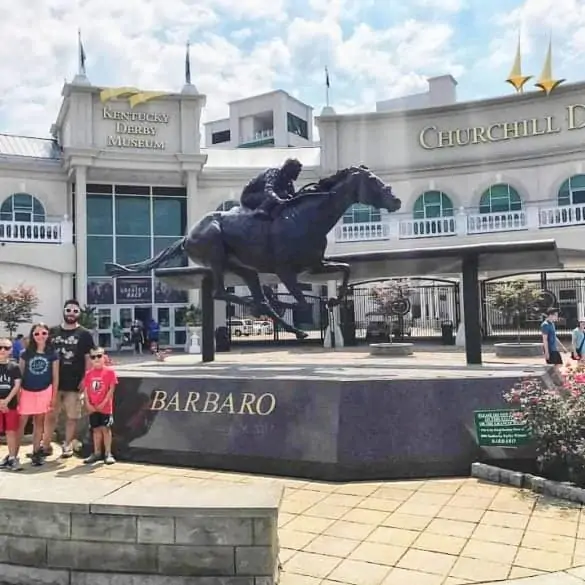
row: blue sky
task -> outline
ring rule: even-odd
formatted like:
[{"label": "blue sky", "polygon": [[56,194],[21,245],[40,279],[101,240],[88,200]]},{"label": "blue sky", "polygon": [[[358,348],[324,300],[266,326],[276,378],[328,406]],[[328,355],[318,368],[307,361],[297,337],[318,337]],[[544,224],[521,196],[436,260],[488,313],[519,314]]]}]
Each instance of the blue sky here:
[{"label": "blue sky", "polygon": [[200,91],[208,95],[205,121],[227,115],[227,102],[280,87],[320,110],[324,103],[324,65],[329,65],[332,103],[339,112],[374,110],[375,101],[425,90],[427,77],[451,72],[459,82],[458,94],[460,101],[507,94],[512,90],[504,82],[513,61],[518,31],[522,29],[524,72],[539,76],[550,33],[553,37],[554,73],[571,81],[581,81],[585,49],[585,0],[331,0],[125,0],[28,0],[20,3],[1,3],[0,8],[0,131],[45,137],[57,113],[64,79],[71,80],[76,71],[77,30],[80,26],[87,56],[87,70],[91,83],[100,86],[134,85],[146,89],[179,90],[183,83],[185,41],[192,43],[192,78]]}]

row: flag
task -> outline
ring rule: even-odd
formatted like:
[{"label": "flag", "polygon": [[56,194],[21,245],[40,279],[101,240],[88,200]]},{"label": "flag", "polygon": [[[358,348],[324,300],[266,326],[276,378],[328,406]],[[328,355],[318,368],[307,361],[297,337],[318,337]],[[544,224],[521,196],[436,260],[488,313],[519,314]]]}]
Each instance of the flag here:
[{"label": "flag", "polygon": [[185,67],[185,82],[187,85],[191,85],[191,78],[190,55],[190,44],[188,41],[186,46]]},{"label": "flag", "polygon": [[329,88],[330,88],[330,82],[328,69],[329,68],[325,67],[325,75],[326,87]]},{"label": "flag", "polygon": [[79,62],[79,75],[86,75],[86,56],[81,38],[81,33],[78,29],[78,40]]}]

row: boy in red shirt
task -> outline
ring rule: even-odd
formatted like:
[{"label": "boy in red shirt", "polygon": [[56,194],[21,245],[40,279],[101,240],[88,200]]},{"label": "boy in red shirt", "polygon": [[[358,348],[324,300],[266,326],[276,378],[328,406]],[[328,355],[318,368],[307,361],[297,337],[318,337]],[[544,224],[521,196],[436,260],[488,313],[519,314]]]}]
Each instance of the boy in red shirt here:
[{"label": "boy in red shirt", "polygon": [[86,372],[81,385],[85,403],[89,416],[89,423],[93,433],[94,453],[85,459],[83,463],[90,464],[103,460],[107,466],[116,463],[111,451],[112,443],[113,407],[113,396],[118,379],[114,370],[105,366],[105,350],[100,347],[90,351],[90,356],[92,363],[92,368]]}]

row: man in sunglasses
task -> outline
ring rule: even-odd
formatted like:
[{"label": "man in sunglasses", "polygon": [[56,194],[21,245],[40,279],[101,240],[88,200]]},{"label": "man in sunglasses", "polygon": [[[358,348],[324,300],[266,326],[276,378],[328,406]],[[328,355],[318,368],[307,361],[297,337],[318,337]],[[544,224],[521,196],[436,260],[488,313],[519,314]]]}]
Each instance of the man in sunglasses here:
[{"label": "man in sunglasses", "polygon": [[66,418],[65,435],[62,457],[67,458],[73,456],[73,442],[76,438],[77,424],[83,413],[81,399],[80,386],[86,371],[91,365],[90,352],[95,346],[91,332],[80,325],[81,308],[77,300],[71,299],[65,302],[63,313],[63,322],[58,326],[52,328],[50,334],[53,345],[59,356],[60,363],[59,374],[59,385],[57,402],[53,411],[46,416],[43,437],[43,451],[46,456],[52,455],[51,441],[60,412],[65,411]]}]

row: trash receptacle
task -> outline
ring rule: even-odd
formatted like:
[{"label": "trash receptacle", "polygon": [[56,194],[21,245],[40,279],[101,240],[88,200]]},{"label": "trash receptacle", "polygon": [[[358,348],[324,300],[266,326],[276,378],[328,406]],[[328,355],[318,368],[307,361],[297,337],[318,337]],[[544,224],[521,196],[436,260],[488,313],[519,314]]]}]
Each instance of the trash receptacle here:
[{"label": "trash receptacle", "polygon": [[230,340],[229,335],[228,328],[224,326],[216,327],[215,335],[216,347],[216,352],[230,352]]},{"label": "trash receptacle", "polygon": [[455,345],[454,328],[452,321],[443,321],[441,324],[441,340],[443,345]]}]

